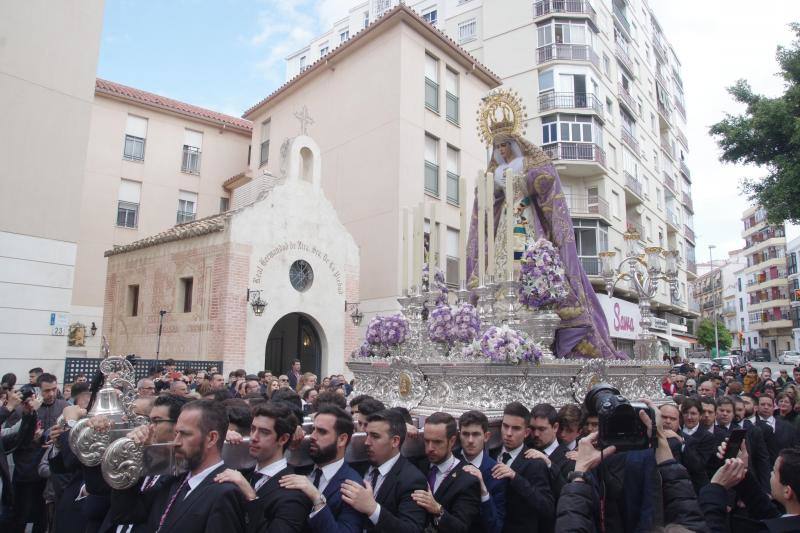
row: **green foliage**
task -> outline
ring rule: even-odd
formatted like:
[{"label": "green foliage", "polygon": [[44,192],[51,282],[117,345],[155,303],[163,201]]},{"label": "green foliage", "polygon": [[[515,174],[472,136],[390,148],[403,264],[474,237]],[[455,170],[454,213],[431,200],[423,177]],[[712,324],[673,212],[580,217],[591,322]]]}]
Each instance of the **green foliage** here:
[{"label": "green foliage", "polygon": [[[708,319],[702,319],[698,325],[697,332],[698,343],[710,351],[716,347],[714,325],[712,321]],[[732,344],[732,337],[731,333],[725,326],[723,322],[717,321],[717,333],[720,351],[729,349]]]},{"label": "green foliage", "polygon": [[722,150],[721,161],[740,164],[753,164],[765,168],[768,173],[763,179],[744,179],[742,189],[750,201],[764,207],[770,222],[779,223],[786,221],[800,224],[800,24],[794,22],[791,27],[798,38],[789,49],[779,45],[776,56],[781,68],[780,76],[784,79],[786,88],[782,97],[770,98],[755,94],[746,80],[740,80],[728,90],[735,100],[747,106],[745,112],[740,115],[726,114],[725,118],[712,126],[709,130]]}]

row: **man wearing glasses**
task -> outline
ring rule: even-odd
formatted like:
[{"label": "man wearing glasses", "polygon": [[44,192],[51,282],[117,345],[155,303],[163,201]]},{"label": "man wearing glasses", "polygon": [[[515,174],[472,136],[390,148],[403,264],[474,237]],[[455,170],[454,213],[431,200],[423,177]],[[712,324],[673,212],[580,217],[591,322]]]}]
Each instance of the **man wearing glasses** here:
[{"label": "man wearing glasses", "polygon": [[139,380],[137,387],[138,397],[151,397],[155,395],[155,390],[156,390],[154,381],[147,378]]},{"label": "man wearing glasses", "polygon": [[288,376],[284,374],[285,375],[280,375],[278,379],[281,388],[291,388],[290,382]]}]

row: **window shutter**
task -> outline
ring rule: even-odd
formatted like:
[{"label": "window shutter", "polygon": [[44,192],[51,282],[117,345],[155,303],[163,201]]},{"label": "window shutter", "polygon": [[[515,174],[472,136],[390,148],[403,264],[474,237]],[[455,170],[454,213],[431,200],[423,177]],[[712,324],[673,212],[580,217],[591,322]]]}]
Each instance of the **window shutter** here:
[{"label": "window shutter", "polygon": [[127,119],[126,128],[126,134],[136,137],[142,138],[146,138],[147,128],[147,118],[138,117],[133,115],[128,115]]},{"label": "window shutter", "polygon": [[261,130],[261,141],[262,143],[270,139],[271,120],[268,119],[262,123]]},{"label": "window shutter", "polygon": [[458,77],[457,73],[447,68],[446,73],[446,91],[455,96],[459,95]]},{"label": "window shutter", "polygon": [[448,146],[447,151],[447,172],[457,175],[459,175],[459,152],[455,149]]},{"label": "window shutter", "polygon": [[140,204],[141,187],[141,183],[134,181],[122,179],[120,184],[119,195],[119,201],[127,202],[135,204]]},{"label": "window shutter", "polygon": [[434,164],[438,164],[438,140],[433,138],[429,136],[425,136],[425,160],[429,162]]},{"label": "window shutter", "polygon": [[185,129],[184,145],[195,148],[199,151],[202,151],[202,145],[203,133],[188,129]]},{"label": "window shutter", "polygon": [[438,67],[439,61],[435,58],[430,55],[426,54],[425,63],[425,76],[429,79],[433,81],[438,83],[439,78],[438,73]]}]

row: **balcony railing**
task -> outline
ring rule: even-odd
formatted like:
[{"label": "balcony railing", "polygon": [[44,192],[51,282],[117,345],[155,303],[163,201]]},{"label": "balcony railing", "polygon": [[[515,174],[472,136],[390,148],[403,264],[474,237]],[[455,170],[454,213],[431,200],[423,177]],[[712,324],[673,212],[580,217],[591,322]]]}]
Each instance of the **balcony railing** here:
[{"label": "balcony railing", "polygon": [[605,199],[597,195],[565,194],[565,198],[571,214],[574,215],[599,215],[610,220],[609,211],[609,204]]},{"label": "balcony railing", "polygon": [[682,192],[682,204],[692,212],[694,212],[692,199],[686,192]]},{"label": "balcony railing", "polygon": [[696,262],[693,260],[687,259],[686,262],[686,270],[696,275],[697,273]]},{"label": "balcony railing", "polygon": [[660,140],[660,144],[663,151],[667,154],[670,159],[675,159],[674,150],[673,146],[669,143],[668,139],[662,137]]},{"label": "balcony railing", "polygon": [[671,111],[664,102],[658,101],[657,107],[660,114],[666,123],[671,123]]},{"label": "balcony railing", "polygon": [[671,191],[675,192],[677,191],[675,181],[670,175],[665,172],[663,172],[664,177],[664,181],[666,185]]},{"label": "balcony railing", "polygon": [[637,156],[641,153],[640,150],[639,144],[632,132],[629,131],[622,127],[621,132],[621,137],[622,141],[626,143],[630,148]]},{"label": "balcony railing", "polygon": [[722,310],[722,313],[728,315],[737,313],[736,312],[736,307],[734,304],[727,303],[723,306]]},{"label": "balcony railing", "polygon": [[625,186],[627,187],[639,197],[643,197],[643,189],[642,184],[637,178],[630,174],[626,171],[623,171],[625,178]]},{"label": "balcony railing", "polygon": [[669,84],[667,79],[665,75],[661,70],[660,68],[656,68],[655,73],[656,78],[662,85],[665,89],[669,87]]},{"label": "balcony railing", "polygon": [[749,317],[749,323],[752,324],[773,322],[774,321],[791,320],[791,314],[789,309],[776,309],[767,311],[759,313],[751,313]]},{"label": "balcony railing", "polygon": [[543,145],[542,148],[549,157],[554,160],[569,160],[594,162],[606,167],[606,155],[603,149],[595,144],[591,143],[558,142],[553,144]]},{"label": "balcony railing", "polygon": [[686,119],[686,111],[684,106],[681,102],[676,96],[674,99],[674,103],[676,108],[683,118],[685,121]]},{"label": "balcony railing", "polygon": [[748,237],[746,240],[747,247],[760,243],[773,238],[785,238],[785,232],[782,230],[774,228],[769,228],[771,229],[762,230],[755,233]]},{"label": "balcony railing", "polygon": [[554,109],[591,109],[603,119],[603,106],[598,98],[593,93],[550,92],[539,96],[539,108],[542,112]]},{"label": "balcony railing", "polygon": [[692,228],[691,229],[688,225],[684,224],[684,233],[685,237],[694,242],[695,240],[695,234]]},{"label": "balcony railing", "polygon": [[618,43],[616,43],[615,54],[618,59],[622,65],[626,68],[631,76],[636,76],[633,68],[633,63],[627,51]]},{"label": "balcony railing", "polygon": [[653,48],[655,52],[659,55],[663,61],[667,61],[668,57],[666,47],[662,44],[658,38],[654,36],[653,39]]},{"label": "balcony railing", "polygon": [[598,257],[579,257],[583,268],[587,275],[592,276],[596,276],[600,275],[600,261]]},{"label": "balcony railing", "polygon": [[178,210],[176,218],[176,224],[182,224],[188,222],[194,221],[196,216],[195,212],[183,211]]},{"label": "balcony railing", "polygon": [[539,64],[557,60],[582,61],[587,61],[592,63],[596,67],[600,69],[599,58],[596,52],[588,45],[566,44],[552,44],[537,49],[537,56]]},{"label": "balcony railing", "polygon": [[630,24],[624,12],[619,8],[617,4],[613,3],[613,14],[615,18],[625,31],[630,36]]},{"label": "balcony railing", "polygon": [[640,238],[639,240],[642,241],[646,240],[646,236],[644,228],[642,224],[638,222],[629,220],[626,222],[627,230],[630,231],[634,231],[638,233]]},{"label": "balcony railing", "polygon": [[776,259],[785,259],[786,255],[783,251],[776,251],[772,250],[772,251],[765,253],[766,252],[757,253],[747,257],[747,267],[755,266],[764,262],[770,261]]},{"label": "balcony railing", "polygon": [[596,12],[588,0],[545,0],[534,3],[534,17],[536,18],[552,14],[564,14],[587,15],[596,28]]},{"label": "balcony railing", "polygon": [[683,147],[687,150],[689,149],[688,146],[688,141],[686,137],[683,132],[676,128],[676,137]]},{"label": "balcony railing", "polygon": [[677,214],[674,210],[670,208],[666,208],[666,214],[667,222],[674,227],[679,229],[681,225],[680,220]]},{"label": "balcony railing", "polygon": [[750,287],[764,283],[775,280],[786,279],[787,275],[787,271],[784,269],[778,269],[776,273],[773,275],[768,272],[762,272],[757,274],[752,278],[747,280],[746,287]]},{"label": "balcony railing", "polygon": [[773,301],[788,300],[791,298],[787,292],[780,292],[776,294],[769,293],[761,295],[759,294],[751,295],[749,301],[751,305],[756,305]]},{"label": "balcony railing", "polygon": [[629,110],[633,114],[638,116],[638,109],[631,94],[629,92],[623,85],[622,83],[618,83],[618,97],[621,103],[623,103]]},{"label": "balcony railing", "polygon": [[691,174],[688,167],[685,162],[685,161],[681,160],[679,165],[680,169],[680,170],[687,178],[691,179]]}]

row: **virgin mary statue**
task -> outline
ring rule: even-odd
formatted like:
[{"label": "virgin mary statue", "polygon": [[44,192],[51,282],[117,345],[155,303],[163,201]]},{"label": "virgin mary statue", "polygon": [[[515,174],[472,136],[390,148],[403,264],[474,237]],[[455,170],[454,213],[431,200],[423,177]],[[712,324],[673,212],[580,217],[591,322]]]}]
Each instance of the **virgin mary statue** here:
[{"label": "virgin mary statue", "polygon": [[[604,315],[592,286],[577,256],[572,222],[558,174],[549,157],[540,149],[522,136],[524,110],[516,94],[501,89],[486,97],[479,114],[481,136],[492,149],[487,171],[494,175],[494,196],[493,209],[495,234],[487,238],[495,238],[495,272],[506,272],[507,261],[516,260],[506,254],[505,235],[505,209],[515,209],[517,224],[515,236],[524,228],[527,242],[534,242],[540,238],[548,239],[557,249],[564,266],[569,295],[554,308],[562,320],[555,338],[554,354],[559,357],[601,357],[606,358],[625,357],[613,347]],[[476,268],[478,256],[478,221],[476,200],[471,219],[467,252],[467,278],[473,286],[477,284]],[[505,172],[508,168],[515,177],[513,190],[515,198],[506,198]]]}]

